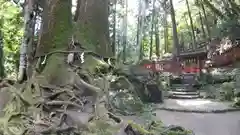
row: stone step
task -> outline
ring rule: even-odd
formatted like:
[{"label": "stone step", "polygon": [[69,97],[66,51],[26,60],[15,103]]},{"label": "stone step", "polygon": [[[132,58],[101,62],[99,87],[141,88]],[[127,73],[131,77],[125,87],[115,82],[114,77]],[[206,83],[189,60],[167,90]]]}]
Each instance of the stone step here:
[{"label": "stone step", "polygon": [[177,99],[194,99],[201,98],[201,96],[199,95],[174,95],[176,94],[172,95],[168,98]]},{"label": "stone step", "polygon": [[197,91],[193,88],[172,88],[172,91],[183,92],[195,92]]},{"label": "stone step", "polygon": [[201,94],[197,91],[169,91],[169,94],[172,95],[198,95]]}]

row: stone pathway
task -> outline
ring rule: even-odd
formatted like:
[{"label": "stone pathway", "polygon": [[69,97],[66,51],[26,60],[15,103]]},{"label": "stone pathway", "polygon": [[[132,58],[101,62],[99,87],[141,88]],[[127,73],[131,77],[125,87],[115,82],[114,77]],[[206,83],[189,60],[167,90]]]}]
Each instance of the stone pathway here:
[{"label": "stone pathway", "polygon": [[164,104],[157,105],[157,108],[165,110],[183,112],[188,112],[205,113],[220,113],[230,111],[240,111],[240,109],[239,108],[235,108],[231,106],[233,104],[230,102],[218,102],[210,100],[204,99],[167,99],[165,101],[164,99]]},{"label": "stone pathway", "polygon": [[[159,111],[155,111],[156,115],[156,120],[161,120],[166,126],[169,125],[178,125],[190,130],[192,130],[195,134],[196,135],[240,135],[240,112],[236,112],[220,113],[216,114],[210,113],[201,114],[203,113],[194,113],[174,112],[170,111],[158,110]],[[138,123],[142,123],[141,119],[139,117],[133,116],[125,116],[124,119],[129,120],[133,120]]]},{"label": "stone pathway", "polygon": [[[193,130],[196,135],[240,135],[240,113],[239,109],[238,109],[231,107],[232,103],[230,102],[218,102],[210,100],[202,99],[185,100],[167,99],[164,104],[160,105],[158,105],[158,107],[166,110],[170,110],[171,111],[157,110],[156,112],[157,118],[161,120],[166,124],[171,124],[180,125],[188,129]],[[227,112],[229,111],[236,111],[234,112]],[[174,111],[179,111],[177,112],[172,112]]]},{"label": "stone pathway", "polygon": [[[163,105],[158,105],[158,107],[161,107],[166,109],[164,110],[157,110],[155,111],[156,115],[156,119],[161,120],[162,120],[164,124],[169,125],[178,125],[190,130],[194,131],[195,135],[240,135],[240,111],[235,110],[235,112],[227,112],[209,113],[209,110],[213,111],[214,110],[221,110],[234,109],[230,106],[231,104],[232,103],[213,102],[215,101],[201,99],[189,100],[185,100],[167,99]],[[129,118],[126,119],[131,119],[136,121],[137,122],[141,123],[141,120],[139,120],[139,117],[133,116],[129,117],[130,116],[126,116]],[[169,111],[170,108],[174,110]],[[184,112],[182,110],[189,110]],[[195,113],[191,112],[195,110]]]},{"label": "stone pathway", "polygon": [[172,112],[160,110],[156,112],[157,118],[161,120],[166,124],[171,124],[183,126],[183,127],[194,131],[195,135],[240,135],[240,112],[232,112],[217,114],[213,114],[207,113],[203,114],[199,113],[193,113],[173,112]]}]

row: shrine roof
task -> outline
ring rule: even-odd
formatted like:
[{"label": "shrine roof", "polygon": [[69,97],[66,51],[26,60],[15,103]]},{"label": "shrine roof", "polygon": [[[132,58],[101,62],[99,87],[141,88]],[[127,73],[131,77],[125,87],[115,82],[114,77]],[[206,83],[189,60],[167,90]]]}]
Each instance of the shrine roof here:
[{"label": "shrine roof", "polygon": [[183,58],[188,58],[201,56],[205,56],[207,53],[207,49],[203,48],[200,48],[196,50],[191,50],[180,52],[180,57]]}]

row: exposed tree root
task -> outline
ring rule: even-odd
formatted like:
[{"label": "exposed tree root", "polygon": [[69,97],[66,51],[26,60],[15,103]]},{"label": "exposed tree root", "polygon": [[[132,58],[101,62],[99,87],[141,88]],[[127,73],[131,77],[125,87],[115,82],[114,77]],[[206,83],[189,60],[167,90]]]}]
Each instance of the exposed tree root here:
[{"label": "exposed tree root", "polygon": [[[66,79],[60,77],[60,81],[55,77],[53,83],[46,83],[45,80],[51,80],[48,78],[42,78],[33,73],[33,78],[19,88],[7,82],[1,82],[0,86],[4,86],[10,94],[10,98],[2,103],[0,98],[0,108],[6,107],[1,111],[5,114],[0,119],[0,132],[5,135],[46,135],[51,134],[55,135],[74,134],[72,135],[84,134],[89,135],[99,133],[104,131],[104,135],[154,135],[154,131],[149,131],[150,125],[146,130],[136,124],[124,121],[121,117],[117,116],[112,112],[120,112],[118,113],[129,112],[125,110],[122,112],[117,106],[112,104],[114,98],[118,98],[119,94],[124,97],[124,93],[117,94],[110,99],[109,90],[114,88],[111,87],[117,84],[112,85],[112,83],[116,83],[120,81],[112,81],[114,80],[109,73],[104,75],[99,73],[94,75],[89,72],[91,71],[84,71],[80,66],[80,71],[72,69],[77,66],[62,66],[61,73]],[[125,87],[121,86],[113,89],[123,88],[128,90],[127,94],[135,94],[134,89],[131,83],[127,78],[121,77],[115,77],[115,80],[122,80]],[[80,76],[83,72],[88,81]],[[64,84],[59,85],[54,82],[64,82]],[[134,114],[132,111],[126,114]],[[109,109],[115,110],[110,113]],[[61,53],[60,51],[55,53]],[[89,65],[85,66],[89,68]],[[126,100],[125,98],[120,100]],[[46,76],[48,76],[46,71]]]}]

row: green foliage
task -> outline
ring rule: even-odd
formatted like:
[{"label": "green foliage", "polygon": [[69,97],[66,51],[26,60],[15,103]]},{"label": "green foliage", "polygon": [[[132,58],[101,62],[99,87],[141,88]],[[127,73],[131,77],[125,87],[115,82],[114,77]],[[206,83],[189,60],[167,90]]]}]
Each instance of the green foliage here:
[{"label": "green foliage", "polygon": [[232,101],[234,97],[234,83],[230,82],[227,82],[223,83],[220,89],[221,93],[221,100],[223,100]]},{"label": "green foliage", "polygon": [[236,38],[237,34],[238,36],[237,31],[239,31],[240,29],[240,22],[239,24],[238,20],[234,19],[230,19],[230,18],[226,20],[220,20],[218,24],[217,23],[216,27],[213,27],[212,32],[213,30],[213,35],[215,35],[215,37],[226,37],[228,36],[232,38]]},{"label": "green foliage", "polygon": [[22,27],[22,23],[23,21],[21,16],[21,12],[20,8],[15,5],[11,2],[2,0],[0,0],[0,20],[1,18],[0,24],[1,22],[0,29],[2,30],[4,39],[3,42],[4,45],[5,65],[6,72],[9,74],[13,74],[16,71],[17,65],[19,58],[19,48],[21,40],[21,38],[23,34]]}]

